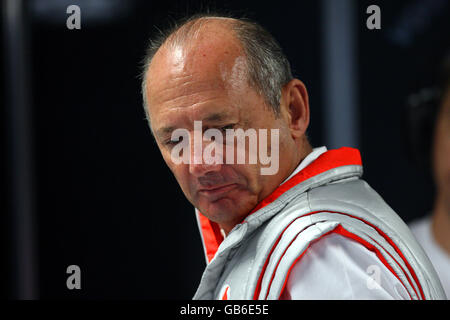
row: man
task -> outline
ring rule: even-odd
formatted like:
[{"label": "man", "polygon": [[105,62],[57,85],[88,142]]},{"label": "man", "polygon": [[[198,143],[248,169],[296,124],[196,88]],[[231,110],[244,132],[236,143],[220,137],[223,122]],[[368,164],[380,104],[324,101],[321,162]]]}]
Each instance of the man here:
[{"label": "man", "polygon": [[411,229],[429,257],[439,276],[447,296],[450,297],[450,192],[450,56],[448,56],[444,62],[439,91],[439,98],[436,102],[437,109],[435,121],[432,148],[432,164],[434,179],[436,187],[436,194],[434,204],[433,213],[411,224]]},{"label": "man", "polygon": [[[329,151],[324,147],[312,149],[306,136],[309,119],[309,106],[307,90],[301,81],[292,77],[289,64],[278,44],[268,32],[254,22],[215,16],[197,16],[188,20],[151,44],[147,54],[143,80],[143,96],[150,127],[163,157],[187,198],[195,207],[208,264],[193,299],[429,299],[445,297],[432,266],[402,221],[360,177],[362,173],[361,159],[358,150],[347,148]],[[271,159],[276,162],[276,170],[267,175],[267,155],[254,164],[249,161],[256,152],[252,147],[256,142],[250,138],[252,133],[256,133],[259,146],[268,146]],[[249,141],[245,146],[233,143],[241,137],[236,132],[244,132]],[[237,160],[240,151],[244,151],[244,163]],[[217,132],[232,137],[224,142]]]}]

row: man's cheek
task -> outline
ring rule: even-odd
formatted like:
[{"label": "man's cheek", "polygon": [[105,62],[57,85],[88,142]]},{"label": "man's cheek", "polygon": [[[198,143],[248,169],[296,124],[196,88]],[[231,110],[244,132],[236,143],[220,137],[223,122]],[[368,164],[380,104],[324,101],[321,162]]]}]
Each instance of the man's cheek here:
[{"label": "man's cheek", "polygon": [[188,172],[188,169],[183,167],[183,165],[175,165],[171,170],[176,179],[178,184],[187,198],[192,201],[193,200],[196,193],[195,190],[195,186],[191,180],[190,181],[190,176]]},{"label": "man's cheek", "polygon": [[175,172],[179,171],[179,167],[183,165],[183,163],[179,163],[179,164],[173,161],[174,160],[171,154],[170,150],[162,150],[162,156],[165,162],[171,171],[175,174]]}]

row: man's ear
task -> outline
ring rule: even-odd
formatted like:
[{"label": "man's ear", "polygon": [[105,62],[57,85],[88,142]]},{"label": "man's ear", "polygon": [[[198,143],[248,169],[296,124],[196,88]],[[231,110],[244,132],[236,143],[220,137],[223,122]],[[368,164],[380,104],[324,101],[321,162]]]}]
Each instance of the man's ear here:
[{"label": "man's ear", "polygon": [[283,103],[282,108],[284,109],[282,112],[286,117],[291,134],[294,139],[304,136],[309,124],[310,117],[309,102],[307,90],[303,82],[297,79],[293,79],[283,87]]}]

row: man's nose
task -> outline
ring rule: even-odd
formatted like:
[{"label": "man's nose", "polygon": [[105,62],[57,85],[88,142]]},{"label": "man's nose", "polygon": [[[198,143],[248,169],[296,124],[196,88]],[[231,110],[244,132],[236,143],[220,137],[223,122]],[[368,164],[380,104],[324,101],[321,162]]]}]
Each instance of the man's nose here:
[{"label": "man's nose", "polygon": [[189,166],[189,173],[197,177],[203,176],[211,172],[219,172],[221,169],[222,165],[220,164],[208,164],[204,163],[200,164],[190,163]]},{"label": "man's nose", "polygon": [[[206,146],[209,144],[207,143],[196,145],[191,149],[191,153],[189,165],[189,170],[190,174],[198,177],[203,176],[210,172],[218,172],[221,170],[223,161],[214,161],[214,158],[210,158],[209,155],[204,153]],[[218,156],[221,160],[222,158],[219,153]],[[213,152],[213,156],[215,155]]]}]

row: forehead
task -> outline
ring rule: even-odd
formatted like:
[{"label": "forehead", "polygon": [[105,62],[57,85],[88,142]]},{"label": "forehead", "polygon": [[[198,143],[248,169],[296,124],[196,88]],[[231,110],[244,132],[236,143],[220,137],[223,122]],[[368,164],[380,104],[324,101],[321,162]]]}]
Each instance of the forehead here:
[{"label": "forehead", "polygon": [[208,34],[200,36],[194,40],[181,43],[176,42],[163,45],[156,53],[150,65],[146,76],[147,86],[150,90],[150,98],[157,95],[161,89],[165,89],[165,82],[169,80],[187,80],[200,82],[205,81],[212,82],[217,85],[218,82],[226,82],[230,76],[234,76],[235,81],[237,76],[244,76],[245,67],[245,60],[243,51],[239,43],[229,33],[219,32],[216,33],[206,32]]},{"label": "forehead", "polygon": [[[221,41],[221,47],[216,38],[212,41],[198,41],[189,45],[172,45],[161,48],[155,56],[146,75],[147,87],[147,98],[151,120],[158,120],[159,115],[175,111],[181,111],[185,108],[207,111],[202,105],[226,104],[228,100],[235,100],[242,96],[248,88],[246,72],[246,61],[239,46],[229,41]],[[228,43],[227,47],[223,43]]]}]

